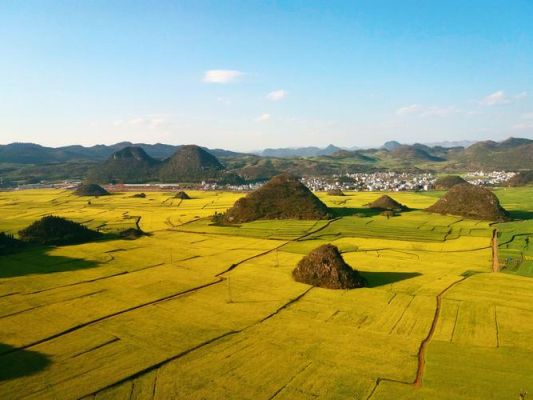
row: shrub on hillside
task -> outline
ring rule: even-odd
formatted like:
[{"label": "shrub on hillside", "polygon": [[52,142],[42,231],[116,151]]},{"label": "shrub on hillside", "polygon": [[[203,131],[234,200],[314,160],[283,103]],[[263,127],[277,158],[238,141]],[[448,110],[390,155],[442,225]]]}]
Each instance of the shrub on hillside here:
[{"label": "shrub on hillside", "polygon": [[61,217],[53,216],[45,216],[19,232],[20,237],[22,241],[34,244],[45,245],[61,245],[85,243],[99,238],[101,234],[73,221]]}]

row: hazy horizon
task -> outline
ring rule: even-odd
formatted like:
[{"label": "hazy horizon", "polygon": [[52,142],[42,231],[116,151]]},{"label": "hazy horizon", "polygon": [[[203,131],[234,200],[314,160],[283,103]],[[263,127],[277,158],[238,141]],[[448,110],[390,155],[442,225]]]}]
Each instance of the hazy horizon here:
[{"label": "hazy horizon", "polygon": [[337,145],[343,147],[376,147],[391,139],[404,143],[456,141],[503,140],[511,136],[533,138],[533,26],[533,3],[524,1],[418,2],[279,2],[273,3],[200,1],[137,3],[27,1],[0,5],[1,62],[0,67],[0,143],[32,142],[48,146],[111,144],[123,141],[176,144],[194,143],[207,147],[249,152],[269,148]]}]

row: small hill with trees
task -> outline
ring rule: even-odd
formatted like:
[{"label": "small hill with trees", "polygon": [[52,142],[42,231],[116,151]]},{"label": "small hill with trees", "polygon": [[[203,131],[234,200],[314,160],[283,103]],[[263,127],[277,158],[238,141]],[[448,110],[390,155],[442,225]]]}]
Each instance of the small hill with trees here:
[{"label": "small hill with trees", "polygon": [[9,254],[17,250],[23,246],[23,243],[17,239],[11,234],[3,232],[0,232],[0,256]]},{"label": "small hill with trees", "polygon": [[83,184],[82,184],[76,189],[74,193],[79,196],[103,196],[110,195],[110,193],[102,187],[100,185],[93,183],[85,183]]},{"label": "small hill with trees", "polygon": [[87,179],[92,182],[96,182],[107,183],[111,182],[132,183],[143,183],[157,178],[157,169],[161,162],[151,157],[140,147],[129,146],[115,152],[104,162],[97,166],[88,173]]},{"label": "small hill with trees", "polygon": [[335,189],[331,189],[327,191],[327,194],[331,196],[345,196],[344,192],[340,189],[336,188]]},{"label": "small hill with trees", "polygon": [[334,289],[349,289],[358,288],[366,286],[366,280],[355,270],[350,267],[344,260],[337,247],[330,244],[325,244],[311,251],[308,255],[301,259],[292,273],[293,277],[296,281],[323,288]]},{"label": "small hill with trees", "polygon": [[186,145],[179,148],[173,156],[164,161],[159,171],[159,176],[162,181],[169,182],[199,182],[203,180],[212,180],[221,177],[224,167],[217,158],[197,145]]},{"label": "small hill with trees", "polygon": [[20,239],[25,242],[33,244],[46,245],[59,245],[78,244],[92,241],[102,237],[101,233],[92,230],[83,225],[61,217],[55,216],[45,216],[19,232]]},{"label": "small hill with trees", "polygon": [[447,214],[461,216],[472,219],[495,221],[504,221],[509,219],[509,213],[501,206],[497,197],[488,189],[467,183],[463,183],[454,186],[441,198],[434,204],[425,210],[441,214]]},{"label": "small hill with trees", "polygon": [[185,200],[191,199],[191,198],[187,193],[183,191],[178,191],[174,196],[174,198]]},{"label": "small hill with trees", "polygon": [[447,190],[454,186],[454,185],[466,183],[468,182],[461,177],[457,175],[446,175],[448,176],[444,176],[440,177],[436,180],[434,185],[435,189],[440,190]]},{"label": "small hill with trees", "polygon": [[517,174],[514,176],[509,180],[508,179],[507,185],[513,187],[524,186],[533,185],[533,170],[528,170],[530,171],[522,171]]},{"label": "small hill with trees", "polygon": [[224,221],[228,223],[240,223],[263,219],[295,219],[308,220],[327,219],[331,217],[327,206],[323,203],[304,185],[300,182],[298,178],[287,174],[283,174],[275,177],[257,190],[238,200],[224,215]]},{"label": "small hill with trees", "polygon": [[368,204],[367,207],[383,211],[392,211],[399,212],[403,211],[408,210],[408,207],[398,202],[389,196],[387,195],[383,195],[374,201]]}]

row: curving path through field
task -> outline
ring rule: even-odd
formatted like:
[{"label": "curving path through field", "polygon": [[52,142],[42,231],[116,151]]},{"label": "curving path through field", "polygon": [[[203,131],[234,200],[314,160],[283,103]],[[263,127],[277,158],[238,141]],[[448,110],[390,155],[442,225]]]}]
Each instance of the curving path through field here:
[{"label": "curving path through field", "polygon": [[498,244],[497,237],[498,233],[496,228],[493,231],[492,241],[491,239],[492,247],[492,268],[493,272],[499,272],[500,268],[499,264],[498,251]]}]

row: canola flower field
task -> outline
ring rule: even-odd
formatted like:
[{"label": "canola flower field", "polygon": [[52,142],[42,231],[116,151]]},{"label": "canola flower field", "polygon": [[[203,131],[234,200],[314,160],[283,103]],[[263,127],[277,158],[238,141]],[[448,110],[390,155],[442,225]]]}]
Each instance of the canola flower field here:
[{"label": "canola flower field", "polygon": [[[100,241],[79,245],[34,248],[0,257],[0,399],[10,399],[394,399],[514,399],[533,388],[533,238],[533,188],[497,189],[501,202],[519,221],[496,224],[422,212],[443,193],[392,193],[393,197],[413,210],[389,219],[363,207],[383,193],[349,193],[344,198],[317,194],[337,215],[330,221],[258,221],[230,227],[211,225],[209,217],[230,207],[243,194],[218,192],[190,192],[191,200],[174,199],[172,193],[147,193],[146,198],[132,198],[132,192],[97,198],[76,197],[69,191],[48,190],[0,192],[0,231],[15,233],[41,217],[54,213],[110,234]],[[346,261],[368,280],[367,288],[346,291],[315,288],[293,281],[291,271],[306,253],[325,242],[337,245]],[[119,240],[112,233],[138,224],[148,235],[135,240]],[[495,250],[492,239],[496,228],[498,245]],[[493,273],[495,263],[502,271]]]}]

